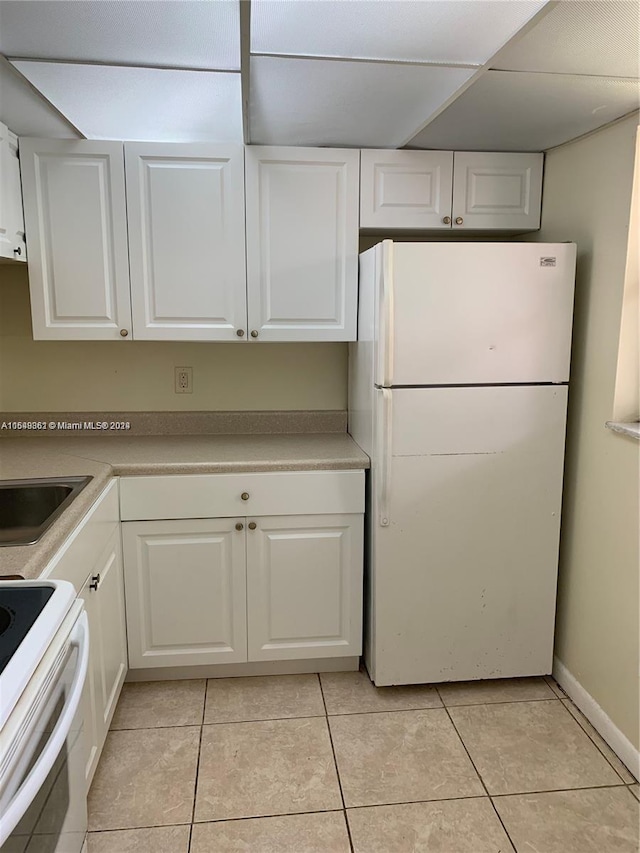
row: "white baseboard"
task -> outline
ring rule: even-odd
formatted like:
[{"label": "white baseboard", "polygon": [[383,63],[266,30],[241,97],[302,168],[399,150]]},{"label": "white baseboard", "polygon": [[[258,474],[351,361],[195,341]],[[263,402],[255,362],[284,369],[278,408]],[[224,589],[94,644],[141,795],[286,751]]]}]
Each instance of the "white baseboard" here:
[{"label": "white baseboard", "polygon": [[613,722],[603,709],[578,681],[562,662],[554,655],[553,670],[554,678],[620,759],[637,779],[640,778],[640,753],[624,734]]},{"label": "white baseboard", "polygon": [[182,666],[151,668],[129,669],[125,681],[129,682],[194,679],[203,678],[209,679],[218,678],[270,675],[297,674],[325,672],[358,671],[360,663],[359,656],[348,656],[317,659],[274,661],[266,661],[246,663]]}]

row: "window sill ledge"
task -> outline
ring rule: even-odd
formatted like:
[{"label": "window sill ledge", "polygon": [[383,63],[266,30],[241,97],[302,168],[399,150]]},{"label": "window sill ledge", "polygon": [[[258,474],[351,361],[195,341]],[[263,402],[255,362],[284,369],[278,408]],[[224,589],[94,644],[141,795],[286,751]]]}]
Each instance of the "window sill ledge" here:
[{"label": "window sill ledge", "polygon": [[640,441],[640,422],[616,422],[608,421],[605,425],[607,428],[615,432],[633,437]]}]

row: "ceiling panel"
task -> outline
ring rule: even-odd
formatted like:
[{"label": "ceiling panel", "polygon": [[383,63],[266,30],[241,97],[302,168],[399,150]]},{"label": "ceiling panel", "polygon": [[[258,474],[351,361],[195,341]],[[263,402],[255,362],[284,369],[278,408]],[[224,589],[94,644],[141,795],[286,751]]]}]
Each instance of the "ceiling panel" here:
[{"label": "ceiling panel", "polygon": [[251,14],[251,51],[259,53],[376,59],[458,64],[483,64],[540,9],[547,4],[541,0],[508,0],[420,0],[304,0],[253,0]]},{"label": "ceiling panel", "polygon": [[639,77],[640,35],[639,17],[640,5],[636,2],[600,1],[563,0],[531,30],[501,54],[494,67],[500,69],[621,77]]},{"label": "ceiling panel", "polygon": [[595,77],[489,71],[484,74],[449,107],[411,141],[408,147],[417,148],[498,151],[542,151],[582,135],[638,108],[639,102],[639,86],[632,81]]},{"label": "ceiling panel", "polygon": [[77,138],[78,134],[5,60],[0,62],[0,120],[19,136],[31,136],[51,138]]},{"label": "ceiling panel", "polygon": [[0,5],[0,52],[10,57],[22,57],[178,67],[239,70],[240,65],[239,26],[239,0],[216,0],[212,3],[193,0],[71,0],[1,0]]},{"label": "ceiling panel", "polygon": [[92,65],[21,61],[14,64],[87,138],[129,140],[242,142],[240,73],[165,70]]},{"label": "ceiling panel", "polygon": [[254,57],[251,64],[250,136],[252,144],[325,145],[365,147],[397,147],[417,128],[475,72],[470,69],[324,60]]}]

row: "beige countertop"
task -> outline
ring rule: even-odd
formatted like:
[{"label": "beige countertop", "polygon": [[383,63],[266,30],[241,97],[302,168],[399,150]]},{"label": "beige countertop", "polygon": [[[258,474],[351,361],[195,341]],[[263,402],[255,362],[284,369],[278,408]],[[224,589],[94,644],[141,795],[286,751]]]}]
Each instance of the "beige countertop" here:
[{"label": "beige countertop", "polygon": [[112,476],[168,474],[199,474],[244,471],[340,470],[369,468],[369,459],[349,435],[341,433],[262,434],[171,436],[90,436],[74,434],[64,436],[3,438],[0,442],[0,479],[14,479],[79,475],[92,475],[91,481],[34,546],[0,547],[0,575],[19,574],[29,578],[37,577],[92,504]]}]

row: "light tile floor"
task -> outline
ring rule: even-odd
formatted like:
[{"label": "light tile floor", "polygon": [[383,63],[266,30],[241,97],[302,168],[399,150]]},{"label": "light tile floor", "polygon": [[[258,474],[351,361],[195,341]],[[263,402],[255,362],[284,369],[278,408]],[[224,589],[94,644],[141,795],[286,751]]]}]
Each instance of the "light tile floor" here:
[{"label": "light tile floor", "polygon": [[529,679],[419,687],[375,688],[364,672],[125,684],[89,797],[89,853],[483,853],[638,853],[640,806],[637,782],[552,679]]}]

